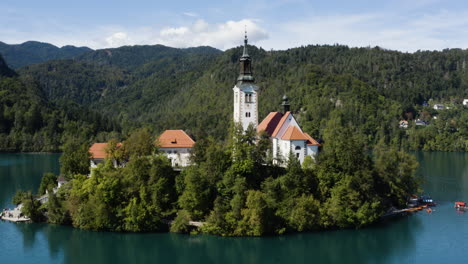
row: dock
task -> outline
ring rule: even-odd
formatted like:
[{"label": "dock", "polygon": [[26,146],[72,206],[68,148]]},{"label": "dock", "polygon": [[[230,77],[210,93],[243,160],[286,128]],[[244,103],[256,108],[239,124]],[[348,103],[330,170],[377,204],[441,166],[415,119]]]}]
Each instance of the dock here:
[{"label": "dock", "polygon": [[14,222],[27,222],[31,221],[30,218],[27,217],[22,214],[21,209],[22,205],[20,203],[20,205],[12,210],[4,210],[2,211],[0,219],[2,220]]}]

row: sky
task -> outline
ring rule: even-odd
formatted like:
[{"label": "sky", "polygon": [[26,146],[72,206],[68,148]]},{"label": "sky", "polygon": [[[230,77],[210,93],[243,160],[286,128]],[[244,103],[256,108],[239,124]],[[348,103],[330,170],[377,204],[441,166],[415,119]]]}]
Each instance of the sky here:
[{"label": "sky", "polygon": [[217,1],[197,0],[187,1],[167,0],[163,1],[149,0],[83,0],[77,1],[55,0],[0,0],[0,41],[10,44],[17,44],[30,40],[50,43],[60,47],[65,45],[86,46],[95,49],[118,47],[125,45],[149,45],[160,44],[181,48],[199,46],[210,46],[223,50],[242,45],[245,28],[247,31],[249,43],[268,50],[282,50],[306,45],[327,44],[340,44],[355,47],[379,46],[386,49],[413,52],[419,50],[440,50],[448,48],[468,48],[468,4],[461,0],[324,0],[283,0]]}]

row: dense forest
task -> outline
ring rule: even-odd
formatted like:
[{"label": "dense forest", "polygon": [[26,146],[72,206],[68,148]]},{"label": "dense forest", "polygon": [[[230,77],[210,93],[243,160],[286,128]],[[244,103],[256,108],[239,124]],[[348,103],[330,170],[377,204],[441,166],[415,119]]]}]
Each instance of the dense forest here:
[{"label": "dense forest", "polygon": [[[468,112],[460,102],[468,96],[468,74],[466,70],[467,50],[453,49],[441,51],[420,51],[413,53],[405,53],[377,48],[349,48],[345,46],[336,45],[331,46],[308,46],[279,51],[267,51],[249,45],[249,52],[253,60],[254,75],[260,88],[259,111],[260,120],[270,112],[279,110],[282,95],[287,94],[290,99],[292,109],[304,129],[315,138],[323,140],[323,132],[329,120],[338,116],[367,135],[367,143],[373,145],[382,140],[408,150],[468,151]],[[146,127],[155,135],[166,129],[184,129],[197,139],[209,136],[226,141],[232,110],[232,89],[238,73],[238,60],[241,53],[240,47],[222,51],[208,47],[177,49],[159,45],[149,46],[130,46],[86,52],[71,59],[50,60],[43,63],[27,65],[18,70],[19,78],[35,84],[43,99],[59,108],[66,107],[78,111],[75,115],[90,116],[85,112],[99,113],[100,117],[115,123],[120,127],[119,138],[123,139],[136,129]],[[35,150],[56,149],[55,145],[46,148],[30,147],[16,148],[16,150]],[[434,110],[432,106],[440,102],[450,109]],[[409,120],[408,128],[399,128],[399,120]],[[93,141],[87,133],[83,133],[79,141]],[[426,126],[415,126],[416,119],[424,119]],[[18,143],[26,147],[30,142]],[[13,149],[1,147],[1,151]]]},{"label": "dense forest", "polygon": [[70,138],[87,138],[91,140],[106,140],[120,131],[120,126],[110,118],[105,117],[95,111],[90,110],[80,105],[69,103],[61,105],[50,102],[37,82],[28,76],[19,76],[12,70],[7,67],[2,57],[0,55],[0,151],[24,151],[28,152],[35,151],[60,151],[60,146]]},{"label": "dense forest", "polygon": [[[313,136],[321,140],[328,120],[339,112],[347,121],[357,127],[368,136],[369,143],[374,144],[382,138],[412,150],[466,151],[468,147],[466,123],[468,114],[460,102],[468,96],[468,74],[466,70],[466,58],[468,51],[455,49],[429,52],[404,53],[377,48],[352,48],[337,45],[333,46],[309,46],[280,51],[266,51],[249,45],[249,52],[253,59],[254,75],[260,88],[259,114],[262,119],[269,111],[278,111],[282,95],[287,94],[291,100],[292,108],[304,128]],[[72,102],[98,111],[117,120],[122,127],[125,136],[138,127],[148,127],[156,134],[166,129],[185,129],[197,138],[209,135],[221,140],[226,139],[232,109],[225,106],[232,104],[232,87],[237,76],[240,48],[229,49],[224,52],[208,47],[177,49],[157,45],[153,46],[135,46],[89,52],[71,60],[57,60],[25,67],[19,70],[20,76],[29,76],[40,84],[47,98],[53,102]],[[436,111],[430,108],[437,103],[443,103],[451,109]],[[398,122],[403,119],[408,120],[410,124],[409,129],[399,129]],[[414,119],[423,118],[427,121],[427,126],[415,126]]]},{"label": "dense forest", "polygon": [[[317,161],[307,160],[302,164],[292,155],[286,168],[275,166],[267,153],[271,143],[267,136],[258,139],[256,129],[250,127],[245,133],[240,125],[231,127],[228,145],[209,137],[197,143],[192,156],[193,165],[180,172],[174,171],[168,159],[157,151],[152,135],[145,128],[132,133],[119,149],[115,140],[108,142],[107,155],[126,167],[114,167],[110,158],[91,171],[91,177],[87,177],[89,170],[87,146],[81,147],[68,143],[61,158],[62,174],[70,180],[55,193],[51,190],[56,186],[56,175],[45,174],[38,191],[41,196],[48,189],[49,201],[41,205],[30,192],[18,192],[12,201],[16,204],[23,203],[22,212],[34,221],[46,221],[50,223],[72,225],[79,228],[92,230],[136,232],[167,231],[182,233],[197,232],[226,236],[258,236],[272,234],[342,228],[359,228],[376,222],[388,209],[405,206],[407,197],[418,191],[418,183],[415,174],[417,163],[414,157],[382,142],[376,145],[372,157],[369,153],[365,134],[337,118],[330,121],[324,133],[325,141],[322,152]],[[189,223],[193,220],[204,223],[200,228],[195,228]]]}]

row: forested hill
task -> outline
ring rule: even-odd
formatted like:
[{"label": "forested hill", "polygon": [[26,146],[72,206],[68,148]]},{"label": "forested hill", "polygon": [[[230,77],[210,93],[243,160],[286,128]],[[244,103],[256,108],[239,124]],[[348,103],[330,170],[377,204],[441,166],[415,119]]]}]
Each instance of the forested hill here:
[{"label": "forested hill", "polygon": [[[352,48],[337,45],[333,46],[309,46],[279,51],[266,51],[249,45],[249,52],[253,60],[254,75],[260,88],[259,111],[260,119],[270,111],[278,111],[282,94],[288,94],[293,110],[307,132],[320,139],[328,120],[333,119],[352,126],[368,135],[368,143],[373,144],[381,139],[415,149],[438,150],[468,150],[468,117],[466,109],[460,106],[461,100],[468,97],[468,76],[466,61],[468,50],[423,51],[414,53],[405,53],[377,48]],[[63,103],[70,101],[101,112],[108,116],[118,119],[126,134],[135,128],[146,126],[158,133],[165,129],[184,129],[199,137],[209,135],[222,139],[226,138],[232,114],[232,89],[238,73],[238,60],[242,52],[240,46],[223,52],[209,47],[177,49],[156,45],[152,46],[132,46],[94,51],[70,60],[57,60],[25,67],[19,70],[20,75],[34,79],[43,87],[44,94],[50,101]],[[429,107],[436,103],[443,103],[451,107],[449,111],[439,112]],[[422,118],[430,124],[426,127],[415,128],[413,119]],[[397,126],[400,119],[409,119],[411,128],[403,130]],[[425,101],[431,105],[423,107]]]},{"label": "forested hill", "polygon": [[[87,53],[79,57],[79,60],[95,63],[101,65],[109,65],[114,66],[131,71],[133,71],[146,64],[157,61],[167,61],[167,64],[176,64],[180,67],[184,67],[186,62],[181,60],[185,57],[192,57],[192,59],[197,59],[197,55],[214,55],[223,53],[219,50],[214,48],[204,46],[184,49],[174,48],[161,45],[144,45],[142,46],[125,46],[118,48],[114,48],[97,50],[93,52]],[[157,65],[161,67],[165,65]]]},{"label": "forested hill", "polygon": [[69,104],[59,105],[48,100],[39,84],[29,76],[19,76],[12,70],[7,67],[5,62],[0,55],[0,151],[60,151],[60,147],[66,140],[77,138],[87,138],[91,140],[106,140],[110,134],[120,131],[120,127],[108,117],[104,117],[95,111],[90,110],[76,104]]},{"label": "forested hill", "polygon": [[44,43],[35,41],[28,41],[21,44],[7,44],[0,41],[0,54],[2,54],[10,68],[16,69],[27,65],[44,62],[54,59],[63,59],[76,57],[92,50],[92,49],[85,47],[65,46],[60,48],[48,43]]}]

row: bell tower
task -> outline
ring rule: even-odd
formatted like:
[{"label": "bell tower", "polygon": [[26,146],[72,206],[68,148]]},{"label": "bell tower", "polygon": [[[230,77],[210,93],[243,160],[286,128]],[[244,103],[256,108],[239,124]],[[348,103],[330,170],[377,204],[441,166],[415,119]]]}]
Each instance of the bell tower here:
[{"label": "bell tower", "polygon": [[258,93],[257,95],[258,88],[254,82],[255,80],[252,74],[252,62],[251,58],[248,54],[247,47],[248,40],[246,31],[245,33],[243,53],[239,60],[240,72],[236,84],[233,89],[234,95],[234,123],[240,123],[245,131],[251,123],[256,128],[258,124]]}]

